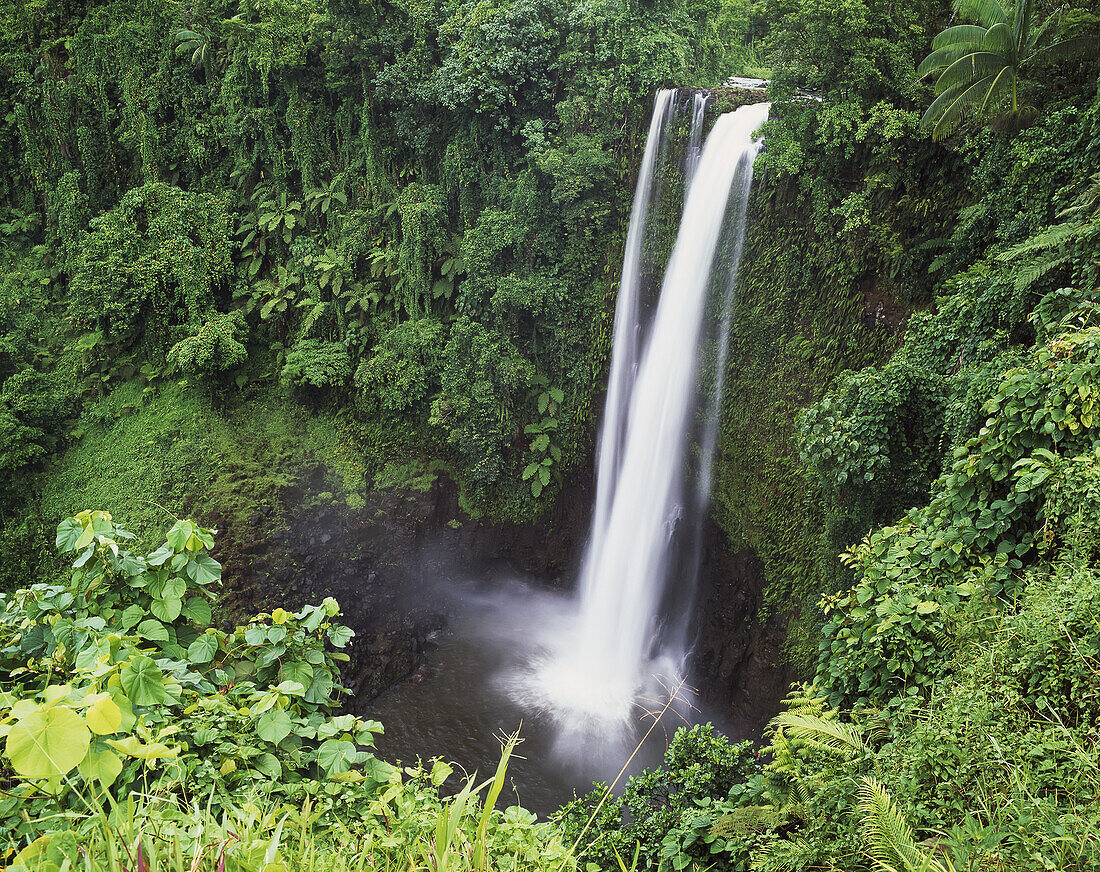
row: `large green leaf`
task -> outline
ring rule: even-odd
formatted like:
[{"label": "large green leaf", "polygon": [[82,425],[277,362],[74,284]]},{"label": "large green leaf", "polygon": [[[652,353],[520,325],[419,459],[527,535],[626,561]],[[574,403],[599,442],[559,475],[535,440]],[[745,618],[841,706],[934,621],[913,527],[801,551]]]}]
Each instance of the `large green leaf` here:
[{"label": "large green leaf", "polygon": [[292,729],[292,723],[289,715],[284,709],[272,709],[263,713],[256,722],[256,732],[259,737],[272,744],[277,744],[289,735]]},{"label": "large green leaf", "polygon": [[90,744],[90,733],[82,718],[74,711],[64,706],[57,706],[47,709],[37,709],[19,720],[7,734],[6,753],[15,771],[25,778],[58,778],[68,773],[85,757]]},{"label": "large green leaf", "polygon": [[334,624],[328,628],[327,633],[329,639],[334,646],[341,648],[345,647],[354,635],[354,631],[344,625]]},{"label": "large green leaf", "polygon": [[189,646],[187,650],[187,656],[189,661],[194,664],[202,664],[210,662],[218,651],[218,638],[212,633],[204,633],[195,639]]},{"label": "large green leaf", "polygon": [[120,617],[120,624],[123,630],[129,631],[143,619],[145,612],[143,608],[135,603],[127,607]]},{"label": "large green leaf", "polygon": [[263,753],[256,758],[250,761],[250,766],[272,779],[278,779],[282,773],[282,766],[278,759],[273,755],[269,753]]},{"label": "large green leaf", "polygon": [[166,692],[163,673],[152,659],[143,655],[136,655],[121,669],[120,680],[123,688],[133,704],[146,706],[160,704],[166,699]]},{"label": "large green leaf", "polygon": [[205,628],[210,625],[212,616],[210,606],[206,601],[199,597],[191,597],[185,603],[182,610],[182,614],[200,627]]},{"label": "large green leaf", "polygon": [[139,636],[150,641],[161,642],[165,642],[169,641],[169,635],[167,630],[161,622],[152,618],[144,620],[137,626],[136,631]]},{"label": "large green leaf", "polygon": [[144,760],[170,758],[176,757],[179,753],[179,748],[170,748],[164,744],[155,742],[149,743],[142,743],[136,736],[130,735],[121,740],[107,740],[107,744],[113,748],[129,756]]},{"label": "large green leaf", "polygon": [[317,752],[317,762],[325,771],[329,775],[347,771],[355,761],[357,752],[353,743],[345,740],[328,739],[319,746]]},{"label": "large green leaf", "polygon": [[208,585],[221,579],[222,565],[207,554],[199,554],[185,566],[184,573],[198,585]]},{"label": "large green leaf", "polygon": [[182,608],[182,603],[180,599],[175,597],[165,597],[153,601],[150,606],[151,613],[157,618],[166,623],[171,623],[180,615]]},{"label": "large green leaf", "polygon": [[313,668],[307,663],[297,660],[284,660],[281,666],[280,675],[282,679],[296,682],[307,688],[312,684],[313,678]]},{"label": "large green leaf", "polygon": [[122,721],[122,713],[120,708],[111,698],[109,694],[104,693],[88,708],[85,714],[85,719],[89,728],[98,735],[108,735],[117,732],[120,728]]},{"label": "large green leaf", "polygon": [[168,532],[166,537],[169,545],[176,551],[179,552],[184,550],[188,540],[194,531],[194,525],[189,521],[177,521]]},{"label": "large green leaf", "polygon": [[330,701],[330,696],[333,686],[333,682],[331,674],[327,669],[316,669],[314,675],[314,679],[308,689],[305,697],[306,701],[314,705],[326,703]]},{"label": "large green leaf", "polygon": [[77,543],[84,531],[84,525],[74,518],[67,518],[58,525],[55,542],[56,546],[60,552],[66,553],[77,550]]},{"label": "large green leaf", "polygon": [[113,751],[104,749],[99,751],[92,751],[79,763],[78,770],[83,777],[88,780],[97,780],[105,787],[109,787],[116,779],[123,769],[123,764],[120,758]]}]

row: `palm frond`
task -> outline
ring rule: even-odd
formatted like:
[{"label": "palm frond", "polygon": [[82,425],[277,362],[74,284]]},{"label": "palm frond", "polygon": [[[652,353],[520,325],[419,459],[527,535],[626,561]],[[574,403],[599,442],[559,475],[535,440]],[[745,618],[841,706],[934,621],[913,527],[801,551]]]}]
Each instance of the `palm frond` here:
[{"label": "palm frond", "polygon": [[917,845],[911,827],[883,785],[871,778],[865,777],[860,789],[858,808],[862,816],[863,837],[869,856],[879,867],[887,872],[949,872],[940,862],[930,855],[925,855]]},{"label": "palm frond", "polygon": [[[980,113],[986,112],[994,101],[999,98],[1001,91],[1007,90],[1010,85],[1015,81],[1016,75],[1015,67],[1005,66],[996,75],[992,83],[990,83],[986,91],[986,95],[979,108]],[[1013,113],[1019,112],[1013,100]]]},{"label": "palm frond", "polygon": [[943,72],[936,84],[936,92],[940,93],[961,85],[965,86],[989,76],[995,76],[1006,68],[1005,58],[1000,53],[988,52],[972,52],[960,58]]},{"label": "palm frond", "polygon": [[817,748],[845,757],[850,757],[858,753],[865,752],[869,749],[858,726],[819,716],[789,712],[782,713],[772,720],[776,727],[782,728],[791,738],[805,742]]},{"label": "palm frond", "polygon": [[1011,59],[1014,63],[1017,53],[1017,47],[1016,38],[1012,28],[1006,24],[997,24],[987,30],[982,42],[981,48],[986,51],[1000,54],[1004,60]]},{"label": "palm frond", "polygon": [[990,27],[998,23],[1009,23],[1012,18],[1012,12],[999,0],[956,0],[955,9],[959,16],[978,22],[986,27]]},{"label": "palm frond", "polygon": [[1059,41],[1038,50],[1027,60],[1031,62],[1039,60],[1046,62],[1086,59],[1100,53],[1100,36],[1092,35],[1083,35]]},{"label": "palm frond", "polygon": [[980,45],[988,29],[984,26],[973,24],[960,24],[946,28],[934,37],[932,45],[933,50],[953,44],[968,43]]},{"label": "palm frond", "polygon": [[1022,46],[1025,38],[1027,38],[1031,31],[1031,24],[1034,13],[1035,0],[1017,0],[1015,22],[1015,26],[1013,36],[1013,41],[1016,46]]},{"label": "palm frond", "polygon": [[922,117],[921,126],[926,129],[931,128],[935,139],[939,139],[951,132],[959,123],[964,112],[973,105],[989,105],[994,94],[992,92],[995,87],[1003,90],[1012,80],[1000,80],[995,76],[988,76],[968,86],[962,84],[945,91],[936,98]]},{"label": "palm frond", "polygon": [[[960,58],[971,52],[980,51],[982,47],[980,39],[974,40],[961,38],[957,41],[945,44],[935,48],[921,63],[917,69],[918,77],[923,78],[933,73],[940,72],[950,66]],[[985,28],[976,28],[984,35]],[[968,25],[964,27],[972,27]]]}]

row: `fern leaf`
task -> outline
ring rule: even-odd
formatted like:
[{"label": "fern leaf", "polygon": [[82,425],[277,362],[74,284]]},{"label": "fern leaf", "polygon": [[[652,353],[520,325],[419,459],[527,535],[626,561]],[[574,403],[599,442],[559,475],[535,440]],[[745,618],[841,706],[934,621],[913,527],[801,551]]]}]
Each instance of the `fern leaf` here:
[{"label": "fern leaf", "polygon": [[859,792],[858,809],[862,816],[863,837],[869,856],[879,867],[887,872],[948,872],[934,857],[924,854],[916,843],[912,829],[883,785],[871,778],[865,777]]},{"label": "fern leaf", "polygon": [[1037,260],[1024,266],[1017,272],[1014,282],[1015,290],[1025,290],[1051,271],[1071,260],[1070,254],[1054,258]]},{"label": "fern leaf", "polygon": [[1064,243],[1078,236],[1083,228],[1079,222],[1066,222],[1057,225],[1053,225],[1010,248],[998,255],[998,260],[1005,261],[1015,260],[1022,255],[1055,247]]},{"label": "fern leaf", "polygon": [[789,711],[780,714],[772,721],[776,726],[781,728],[792,738],[806,742],[818,748],[847,757],[867,751],[868,747],[859,728],[854,725],[848,724],[818,716],[794,713]]}]

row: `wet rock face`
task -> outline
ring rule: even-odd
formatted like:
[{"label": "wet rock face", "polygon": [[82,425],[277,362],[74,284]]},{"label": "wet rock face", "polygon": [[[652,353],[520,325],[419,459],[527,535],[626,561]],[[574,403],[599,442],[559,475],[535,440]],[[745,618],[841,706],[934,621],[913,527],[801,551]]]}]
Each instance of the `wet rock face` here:
[{"label": "wet rock face", "polygon": [[495,524],[473,520],[455,527],[450,522],[465,515],[459,510],[457,488],[443,476],[424,492],[375,492],[365,507],[352,510],[341,502],[317,499],[325,480],[320,471],[300,489],[285,493],[285,514],[294,518],[287,529],[271,531],[272,507],[260,508],[243,529],[234,529],[215,516],[212,521],[221,531],[216,555],[225,565],[224,576],[232,586],[225,598],[227,610],[238,618],[280,606],[293,610],[331,595],[341,604],[344,622],[357,633],[346,651],[352,657],[342,681],[361,703],[416,673],[431,647],[432,636],[444,625],[445,616],[431,607],[431,582],[463,572],[510,571],[552,586],[570,586],[588,526],[590,472],[577,475],[568,483],[546,518],[534,524]]},{"label": "wet rock face", "polygon": [[709,521],[705,533],[694,627],[698,628],[691,666],[703,698],[727,709],[734,723],[740,725],[746,735],[760,735],[768,720],[776,714],[794,676],[782,653],[784,633],[779,620],[760,620],[765,582],[762,560],[751,550],[731,551],[715,524]]}]

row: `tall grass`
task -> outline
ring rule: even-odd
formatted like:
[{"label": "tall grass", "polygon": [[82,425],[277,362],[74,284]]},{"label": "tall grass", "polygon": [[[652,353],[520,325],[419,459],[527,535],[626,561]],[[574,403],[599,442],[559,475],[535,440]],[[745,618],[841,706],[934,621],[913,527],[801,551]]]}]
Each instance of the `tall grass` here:
[{"label": "tall grass", "polygon": [[534,815],[519,809],[495,810],[518,738],[518,733],[505,737],[497,770],[492,778],[477,784],[475,772],[452,798],[440,798],[436,779],[414,768],[410,778],[395,777],[366,808],[349,808],[346,815],[317,811],[308,798],[297,809],[258,798],[246,799],[219,816],[196,801],[184,806],[178,798],[139,794],[90,812],[71,821],[71,828],[41,837],[19,852],[0,853],[0,862],[13,872],[365,872],[483,872],[502,867],[512,872],[572,872],[577,865],[548,823],[538,823]]}]

